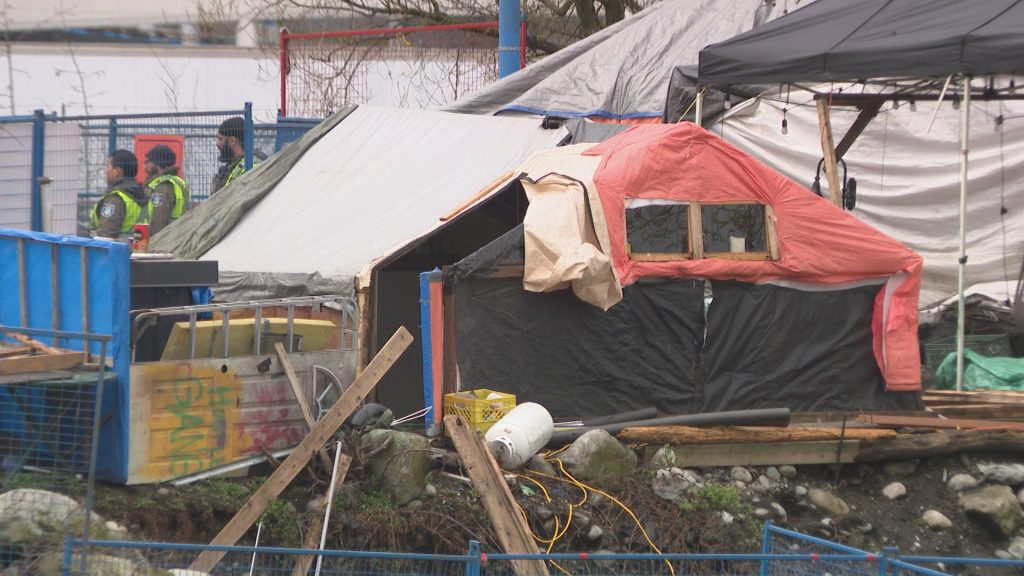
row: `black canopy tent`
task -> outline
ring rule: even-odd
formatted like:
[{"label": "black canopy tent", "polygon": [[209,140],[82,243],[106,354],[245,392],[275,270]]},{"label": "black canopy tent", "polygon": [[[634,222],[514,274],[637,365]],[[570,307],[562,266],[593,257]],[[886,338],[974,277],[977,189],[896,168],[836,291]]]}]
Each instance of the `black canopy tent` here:
[{"label": "black canopy tent", "polygon": [[[957,389],[962,388],[963,358],[964,275],[967,258],[965,240],[969,109],[972,97],[984,99],[1022,99],[1012,76],[1024,70],[1024,0],[818,0],[787,15],[723,42],[708,46],[699,53],[696,117],[702,116],[702,95],[707,88],[761,83],[782,84],[859,81],[864,85],[860,94],[816,92],[824,165],[832,202],[841,205],[837,162],[886,101],[943,100],[955,80],[954,104],[961,104],[959,321],[957,335]],[[838,146],[834,142],[829,114],[830,105],[855,105],[862,111]]]}]

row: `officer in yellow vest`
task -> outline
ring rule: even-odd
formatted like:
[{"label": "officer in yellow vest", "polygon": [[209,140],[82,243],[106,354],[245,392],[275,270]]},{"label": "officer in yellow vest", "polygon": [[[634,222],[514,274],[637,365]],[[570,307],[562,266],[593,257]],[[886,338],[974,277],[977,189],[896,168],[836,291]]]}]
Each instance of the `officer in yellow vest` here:
[{"label": "officer in yellow vest", "polygon": [[135,180],[138,170],[138,163],[134,154],[126,150],[116,150],[108,159],[106,167],[106,179],[108,187],[104,194],[94,207],[90,218],[90,230],[92,235],[111,238],[133,235],[134,224],[145,221],[145,211],[148,199],[143,187]]},{"label": "officer in yellow vest", "polygon": [[189,186],[178,174],[176,153],[170,147],[163,145],[156,145],[147,152],[143,165],[148,178],[146,185],[150,192],[148,208],[151,235],[156,234],[170,223],[178,218],[190,207],[191,201]]},{"label": "officer in yellow vest", "polygon": [[[233,117],[225,120],[220,124],[216,137],[216,144],[219,154],[219,159],[223,164],[213,178],[212,188],[213,194],[226,186],[246,172],[244,160],[245,154],[244,144],[245,124],[243,117]],[[253,168],[259,165],[260,161],[267,157],[259,150],[253,152]]]}]

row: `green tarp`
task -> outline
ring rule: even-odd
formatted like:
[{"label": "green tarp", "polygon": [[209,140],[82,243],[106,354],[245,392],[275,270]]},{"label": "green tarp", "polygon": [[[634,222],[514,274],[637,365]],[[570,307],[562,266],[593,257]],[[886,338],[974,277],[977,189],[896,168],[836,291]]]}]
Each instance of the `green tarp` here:
[{"label": "green tarp", "polygon": [[[987,390],[1020,391],[1024,390],[1024,358],[1000,357],[987,357],[970,350],[964,350],[964,365],[963,390]],[[956,387],[956,352],[948,355],[936,371],[934,388],[950,390]]]}]

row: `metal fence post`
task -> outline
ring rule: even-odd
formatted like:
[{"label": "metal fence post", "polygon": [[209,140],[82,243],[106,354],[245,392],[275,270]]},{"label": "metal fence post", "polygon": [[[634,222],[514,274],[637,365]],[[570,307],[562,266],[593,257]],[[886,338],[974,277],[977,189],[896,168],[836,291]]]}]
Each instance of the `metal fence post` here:
[{"label": "metal fence post", "polygon": [[481,553],[480,542],[470,539],[467,553],[466,576],[480,576],[481,566]]},{"label": "metal fence post", "polygon": [[884,547],[880,555],[879,568],[879,572],[880,576],[889,576],[889,559],[899,559],[899,549],[896,547]]},{"label": "metal fence post", "polygon": [[44,170],[45,150],[45,112],[41,110],[34,110],[32,136],[31,199],[31,231],[43,231],[42,180]]},{"label": "metal fence post", "polygon": [[73,560],[73,548],[72,539],[69,537],[65,537],[64,544],[64,552],[61,570],[62,576],[71,576],[71,568]]},{"label": "metal fence post", "polygon": [[116,118],[112,118],[109,120],[108,135],[108,151],[107,155],[111,156],[118,148],[117,144],[118,130],[117,122]]},{"label": "metal fence post", "polygon": [[280,86],[280,96],[279,117],[283,118],[287,116],[287,85],[288,63],[289,33],[287,27],[281,27],[279,34]]},{"label": "metal fence post", "polygon": [[[761,553],[766,556],[771,553],[771,538],[772,540],[771,530],[772,522],[769,520],[765,522],[763,534]],[[768,558],[763,558],[761,562],[760,576],[768,576],[771,562]]]},{"label": "metal fence post", "polygon": [[252,103],[246,101],[244,109],[244,120],[245,124],[244,131],[244,166],[246,171],[252,170],[253,161],[253,143],[254,137],[253,126]]},{"label": "metal fence post", "polygon": [[[108,340],[102,340],[100,344],[100,353],[97,374],[97,387],[94,397],[94,409],[87,484],[87,499],[81,563],[82,574],[87,574],[87,558],[94,500],[95,477],[98,454],[98,445],[101,423],[103,392],[105,385],[105,373],[107,348]],[[89,341],[85,343],[87,349],[91,346]]]}]

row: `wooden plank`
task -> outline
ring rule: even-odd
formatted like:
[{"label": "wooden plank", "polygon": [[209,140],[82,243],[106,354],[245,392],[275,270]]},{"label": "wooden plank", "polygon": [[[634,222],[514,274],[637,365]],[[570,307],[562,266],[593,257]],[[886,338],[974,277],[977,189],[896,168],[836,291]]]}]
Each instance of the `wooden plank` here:
[{"label": "wooden plank", "polygon": [[[311,431],[316,421],[311,412],[308,402],[287,352],[281,342],[275,342],[274,347],[296,399],[303,417],[308,427]],[[332,462],[325,449],[321,448],[318,452],[322,463],[328,470],[332,470]]]},{"label": "wooden plank", "polygon": [[771,260],[771,254],[768,252],[741,252],[737,253],[727,252],[709,252],[704,254],[704,259],[734,260],[732,261],[756,261]]},{"label": "wooden plank", "polygon": [[926,418],[909,416],[884,416],[867,414],[859,417],[863,421],[880,426],[899,428],[957,429],[996,429],[1024,431],[1024,423],[1006,421],[975,419]]},{"label": "wooden plank", "polygon": [[[246,532],[265,510],[269,503],[280,495],[288,485],[303,468],[312,456],[364,402],[367,396],[413,341],[412,335],[401,326],[363,371],[345,391],[335,404],[314,426],[309,433],[288,457],[253,495],[210,543],[215,546],[233,545]],[[188,570],[210,572],[223,557],[225,552],[210,550],[202,552]]]},{"label": "wooden plank", "polygon": [[691,260],[690,253],[667,253],[639,252],[630,252],[629,259],[633,261],[646,262],[669,262]]},{"label": "wooden plank", "polygon": [[[450,285],[442,288],[442,334],[443,354],[442,377],[442,395],[457,392],[457,357],[455,315],[455,291]],[[443,416],[442,412],[438,410],[435,414],[434,422],[440,422]]]},{"label": "wooden plank", "polygon": [[854,122],[840,141],[835,148],[836,161],[842,158],[863,131],[880,110],[884,101],[878,100],[864,105]]},{"label": "wooden plank", "polygon": [[64,370],[83,363],[85,359],[85,354],[81,352],[64,352],[66,353],[32,356],[16,357],[0,359],[0,374],[10,374],[46,371]]},{"label": "wooden plank", "polygon": [[73,373],[69,371],[48,371],[46,372],[37,372],[22,374],[4,375],[0,377],[0,385],[26,384],[34,382],[55,381],[68,379],[72,377]]},{"label": "wooden plank", "polygon": [[688,210],[688,240],[690,247],[689,251],[692,255],[693,259],[700,259],[704,258],[702,211],[700,205],[695,203],[690,203]]},{"label": "wooden plank", "polygon": [[9,332],[8,336],[19,342],[28,346],[32,349],[45,354],[59,354],[65,352],[64,350],[48,346],[23,334],[13,332]]},{"label": "wooden plank", "polygon": [[861,448],[856,459],[859,462],[875,462],[947,456],[961,453],[1002,452],[1018,455],[1024,451],[1024,432],[1000,430],[967,430],[965,431],[949,431],[921,434],[900,434],[895,438],[872,443]]},{"label": "wooden plank", "polygon": [[[318,548],[323,525],[324,518],[328,503],[331,499],[331,495],[340,487],[344,480],[351,463],[351,457],[345,454],[338,454],[338,470],[336,481],[328,487],[327,491],[321,501],[309,526],[302,543],[302,549],[311,549]],[[299,555],[292,572],[292,576],[306,576],[315,557],[311,555]]]},{"label": "wooden plank", "polygon": [[873,440],[896,436],[896,431],[867,428],[849,428],[845,430],[838,428],[823,428],[732,426],[723,426],[702,428],[683,426],[630,427],[619,433],[618,438],[624,442],[679,445],[684,444],[724,444],[761,442],[765,443],[836,440],[843,438],[849,440]]},{"label": "wooden plank", "polygon": [[[538,550],[524,516],[520,512],[499,467],[477,431],[469,426],[461,416],[449,415],[444,418],[445,430],[449,433],[465,467],[468,475],[478,493],[505,553],[512,554],[538,554]],[[514,571],[519,576],[548,575],[547,568],[543,561],[533,560],[512,561]]]},{"label": "wooden plank", "polygon": [[357,291],[357,306],[359,314],[357,329],[357,355],[356,374],[358,375],[365,369],[369,362],[370,357],[371,337],[372,332],[370,328],[371,318],[371,301],[369,288],[359,288]]},{"label": "wooden plank", "polygon": [[[785,442],[768,444],[762,443],[750,443],[671,446],[679,461],[688,467],[744,466],[757,465],[785,465],[847,463],[855,461],[859,448],[860,440],[850,440],[842,442],[842,453],[839,452],[840,441]],[[650,444],[645,450],[647,459],[651,458],[659,447]]]},{"label": "wooden plank", "polygon": [[465,210],[492,192],[500,185],[514,176],[513,172],[509,171],[502,174],[489,183],[475,195],[461,204],[449,213],[441,217],[440,221],[445,222],[457,216]]},{"label": "wooden plank", "polygon": [[946,402],[951,401],[982,402],[1013,403],[1024,403],[1024,392],[1002,391],[967,391],[963,392],[931,390],[923,394],[922,399],[926,404],[931,402],[940,401]]},{"label": "wooden plank", "polygon": [[929,406],[936,412],[948,418],[956,418],[1006,420],[1024,420],[1024,405],[991,404],[973,405]]},{"label": "wooden plank", "polygon": [[821,145],[824,161],[824,168],[832,203],[838,207],[842,207],[842,196],[837,167],[837,160],[830,117],[829,102],[824,99],[820,99],[816,101],[819,123]]},{"label": "wooden plank", "polygon": [[28,355],[32,353],[32,349],[29,345],[25,347],[8,347],[0,348],[0,358],[5,358],[15,356],[19,356]]}]

